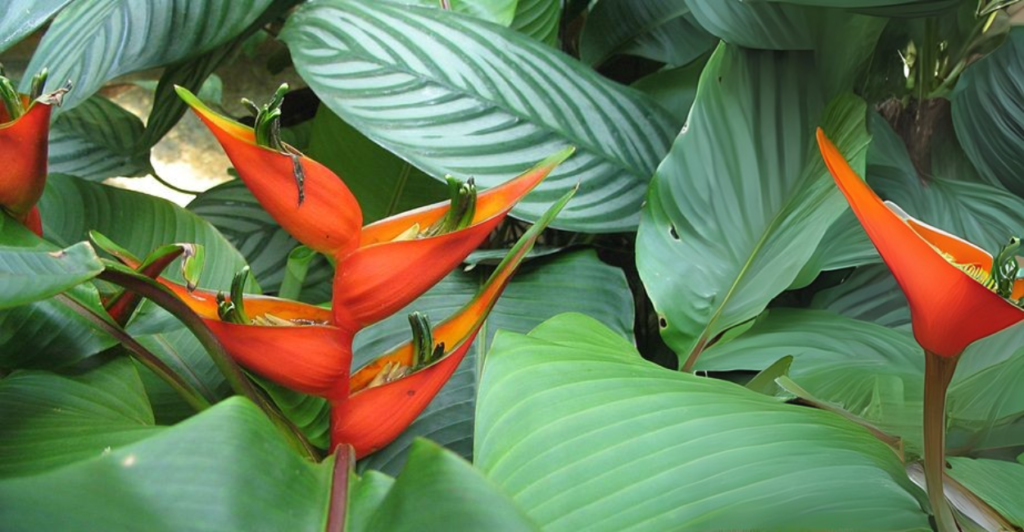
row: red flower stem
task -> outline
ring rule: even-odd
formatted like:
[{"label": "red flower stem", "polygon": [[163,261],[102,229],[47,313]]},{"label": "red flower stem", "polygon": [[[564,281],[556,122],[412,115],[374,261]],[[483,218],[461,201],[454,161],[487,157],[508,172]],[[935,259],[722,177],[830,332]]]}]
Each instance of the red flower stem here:
[{"label": "red flower stem", "polygon": [[325,532],[344,532],[349,495],[349,483],[352,466],[355,460],[353,448],[347,444],[340,444],[336,449],[334,455],[335,460],[333,469],[328,520]]},{"label": "red flower stem", "polygon": [[960,356],[945,357],[926,351],[924,402],[924,467],[927,491],[937,527],[939,532],[958,532],[959,528],[943,493],[943,478],[945,467],[945,404],[947,389]]}]

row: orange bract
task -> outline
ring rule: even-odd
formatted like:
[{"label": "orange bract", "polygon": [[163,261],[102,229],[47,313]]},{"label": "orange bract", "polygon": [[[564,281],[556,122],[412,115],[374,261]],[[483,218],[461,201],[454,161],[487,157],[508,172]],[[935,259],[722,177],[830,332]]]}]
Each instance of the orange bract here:
[{"label": "orange bract", "polygon": [[[972,342],[999,331],[1024,319],[1024,311],[1006,300],[971,277],[951,261],[964,265],[972,264],[990,270],[993,258],[977,246],[895,211],[885,204],[853,170],[835,146],[819,128],[817,132],[819,147],[827,166],[877,250],[890,269],[908,299],[915,338],[924,349],[937,355],[947,357],[956,357]],[[1015,293],[1024,289],[1019,283],[1014,288]]]},{"label": "orange bract", "polygon": [[[0,170],[0,206],[37,233],[41,233],[38,211],[33,209],[43,193],[47,171],[48,140],[51,105],[38,101],[31,104],[27,112],[15,120],[0,124],[0,161],[4,162]],[[8,118],[5,112],[2,119]]]}]

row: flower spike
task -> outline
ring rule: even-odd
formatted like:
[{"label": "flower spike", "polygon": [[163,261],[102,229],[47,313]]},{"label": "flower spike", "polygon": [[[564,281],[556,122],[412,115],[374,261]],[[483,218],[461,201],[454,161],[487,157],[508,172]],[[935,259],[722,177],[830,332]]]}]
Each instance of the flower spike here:
[{"label": "flower spike", "polygon": [[[332,448],[341,444],[351,444],[359,459],[382,448],[399,436],[421,413],[449,379],[464,358],[490,311],[520,265],[543,231],[564,207],[575,192],[575,187],[556,203],[521,238],[501,263],[475,298],[458,312],[433,330],[432,339],[425,340],[421,337],[403,345],[356,372],[351,379],[351,395],[347,400],[333,401],[331,437]],[[418,355],[430,344],[450,347],[436,360],[428,360],[425,368],[416,370]],[[381,373],[394,374],[396,378],[377,379]]]},{"label": "flower spike", "polygon": [[280,89],[273,102],[257,110],[257,130],[224,117],[212,111],[187,89],[176,87],[177,93],[193,110],[207,126],[221,144],[243,181],[260,203],[283,228],[308,247],[330,256],[345,255],[358,246],[362,216],[361,210],[353,195],[340,178],[327,168],[280,141],[277,135],[280,100],[284,96]]},{"label": "flower spike", "polygon": [[569,148],[547,158],[520,176],[477,195],[470,225],[445,234],[415,238],[404,238],[410,227],[429,228],[446,217],[451,208],[451,203],[443,202],[404,213],[367,226],[363,231],[360,247],[349,255],[340,259],[333,285],[333,304],[336,325],[343,328],[357,330],[376,322],[398,311],[439,281],[452,270],[495,229],[516,203],[542,181],[559,164],[572,155],[574,148]]},{"label": "flower spike", "polygon": [[[883,202],[853,170],[835,146],[819,127],[817,137],[822,155],[838,186],[846,197],[869,237],[892,272],[908,299],[915,338],[925,350],[943,357],[956,357],[972,342],[1006,328],[1024,319],[1024,310],[1013,304],[987,285],[993,265],[992,256],[971,243],[914,219],[890,203]],[[1024,294],[1024,283],[1015,279],[1011,294]]]}]

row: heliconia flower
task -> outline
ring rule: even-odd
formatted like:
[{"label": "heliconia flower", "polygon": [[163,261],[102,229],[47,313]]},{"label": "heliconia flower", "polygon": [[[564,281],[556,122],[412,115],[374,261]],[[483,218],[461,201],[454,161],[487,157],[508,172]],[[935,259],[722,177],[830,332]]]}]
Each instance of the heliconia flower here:
[{"label": "heliconia flower", "polygon": [[[998,294],[992,256],[974,244],[912,218],[891,203],[883,202],[853,170],[836,147],[819,128],[817,132],[818,144],[827,166],[877,250],[890,269],[908,299],[915,338],[926,351],[942,357],[956,357],[971,343],[1008,327],[1024,319],[1024,310],[1006,298],[1019,299],[1024,293],[1024,282],[1011,274],[1002,295]],[[1008,257],[1014,274],[1016,270],[1016,259],[1012,255]]]},{"label": "heliconia flower", "polygon": [[330,170],[321,164],[296,152],[291,154],[259,145],[253,128],[241,124],[214,112],[189,91],[181,87],[175,87],[178,93],[208,127],[223,147],[242,180],[267,212],[287,231],[305,245],[317,251],[332,256],[343,255],[359,246],[362,213],[357,201],[342,181]]},{"label": "heliconia flower", "polygon": [[[285,87],[279,90],[271,104],[255,111],[258,123],[255,130],[214,113],[186,89],[177,87],[178,93],[207,125],[224,148],[239,174],[255,197],[274,218],[299,241],[313,249],[333,256],[337,262],[332,297],[335,325],[353,333],[392,314],[409,303],[439,281],[476,249],[519,201],[575,151],[570,147],[547,158],[514,179],[472,197],[473,204],[462,224],[449,230],[430,231],[452,211],[452,202],[442,202],[396,215],[361,228],[361,210],[342,180],[327,168],[278,141],[263,140],[272,144],[280,144],[281,150],[261,146],[259,140],[259,122],[276,120]],[[301,165],[302,185],[297,184],[296,164]],[[287,192],[297,190],[303,200]]]},{"label": "heliconia flower", "polygon": [[451,317],[433,329],[427,350],[436,345],[441,353],[422,368],[417,367],[417,352],[423,348],[415,340],[405,344],[358,370],[351,378],[349,398],[332,400],[331,444],[333,448],[343,443],[352,445],[358,459],[370,454],[392,442],[412,423],[440,391],[464,358],[485,320],[518,267],[543,230],[571,198],[575,188],[555,204],[516,244],[472,301]]},{"label": "heliconia flower", "polygon": [[573,153],[574,149],[570,148],[548,157],[521,175],[503,184],[480,193],[477,198],[475,212],[467,227],[439,235],[405,239],[401,236],[414,228],[427,228],[445,216],[452,206],[446,201],[397,215],[366,226],[362,232],[359,247],[338,261],[338,272],[334,278],[332,298],[335,322],[339,327],[358,330],[391,315],[409,303],[439,281],[465,259],[467,255],[479,246],[494,228],[498,226],[515,204],[534,188],[556,167]]},{"label": "heliconia flower", "polygon": [[[42,234],[40,216],[36,205],[43,193],[47,171],[49,125],[52,105],[59,105],[67,89],[61,89],[53,93],[34,97],[15,93],[10,83],[0,72],[0,161],[4,161],[0,168],[0,207],[38,234]],[[41,81],[45,81],[45,72],[35,79],[33,84],[41,88]]]},{"label": "heliconia flower", "polygon": [[188,291],[184,286],[161,279],[162,283],[173,291],[198,315],[217,337],[231,357],[244,367],[279,384],[300,392],[328,398],[345,397],[348,392],[348,380],[352,358],[352,341],[353,335],[332,325],[330,310],[315,306],[279,298],[255,295],[245,295],[243,304],[246,312],[255,322],[246,324],[229,322],[222,319],[218,310],[217,293],[205,290]]}]

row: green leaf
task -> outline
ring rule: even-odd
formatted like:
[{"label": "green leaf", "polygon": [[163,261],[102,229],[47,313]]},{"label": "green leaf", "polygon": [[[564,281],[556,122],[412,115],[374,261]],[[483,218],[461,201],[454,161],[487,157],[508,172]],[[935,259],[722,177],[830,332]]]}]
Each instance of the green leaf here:
[{"label": "green leaf", "polygon": [[367,527],[370,520],[396,481],[391,477],[375,471],[368,471],[360,477],[352,474],[349,489],[349,497],[346,515],[347,521],[345,530],[352,532],[375,532]]},{"label": "green leaf", "polygon": [[946,471],[949,475],[987,503],[1013,524],[1019,527],[1024,527],[1024,503],[1019,495],[1024,492],[1024,464],[1005,461],[986,459],[972,459],[952,456],[948,460],[952,468]]},{"label": "green leaf", "polygon": [[105,530],[134,530],[144,523],[147,530],[307,530],[322,529],[326,521],[332,461],[312,465],[296,454],[259,409],[243,398],[231,398],[182,423],[143,440],[46,473],[0,481],[0,519],[7,530],[16,531],[100,529]]},{"label": "green leaf", "polygon": [[633,229],[647,183],[666,150],[675,127],[665,111],[641,94],[607,80],[572,59],[515,32],[452,13],[381,3],[334,0],[306,5],[290,17],[280,37],[289,45],[297,69],[329,109],[367,136],[438,179],[449,173],[464,178],[472,175],[482,187],[492,187],[526,170],[534,163],[572,144],[577,151],[512,212],[531,220],[580,181],[580,191],[555,224],[562,229],[603,232]]},{"label": "green leaf", "polygon": [[447,187],[375,143],[345,122],[327,108],[321,105],[314,120],[308,155],[329,168],[341,177],[358,201],[362,209],[364,225],[414,208],[448,199]]},{"label": "green leaf", "polygon": [[[161,198],[89,182],[59,174],[48,175],[46,190],[40,204],[45,234],[48,239],[61,245],[85,239],[89,230],[99,231],[138,256],[144,256],[157,247],[177,242],[188,242],[203,245],[206,250],[206,262],[200,286],[214,289],[228,289],[235,273],[245,265],[244,259],[214,227],[201,218]],[[180,269],[176,260],[167,270],[167,277],[181,282]]]},{"label": "green leaf", "polygon": [[587,16],[580,38],[580,56],[582,61],[592,66],[598,66],[614,55],[626,53],[661,61],[674,65],[686,65],[712,48],[718,40],[690,21],[689,9],[685,4],[671,0],[599,0]]},{"label": "green leaf", "polygon": [[535,40],[557,48],[562,11],[562,2],[546,0],[518,0],[513,20],[510,26],[513,30],[517,31]]},{"label": "green leaf", "polygon": [[484,21],[508,27],[513,21],[519,0],[447,0],[447,8],[440,0],[400,0],[396,3],[441,9],[474,17]]},{"label": "green leaf", "polygon": [[[207,0],[155,0],[144,2],[125,0],[76,0],[56,17],[37,48],[26,71],[36,73],[46,66],[50,73],[47,89],[52,90],[70,80],[75,87],[64,99],[64,110],[73,108],[90,96],[106,82],[120,75],[169,64],[209,51],[240,33],[270,4],[271,0],[242,0],[224,3]],[[21,92],[28,92],[31,79],[27,77],[21,81]]]},{"label": "green leaf", "polygon": [[862,12],[882,17],[920,17],[936,15],[955,9],[965,3],[960,0],[766,0],[770,2],[782,2],[799,5],[855,9]]},{"label": "green leaf", "polygon": [[50,252],[0,246],[0,311],[48,298],[71,288],[94,277],[103,271],[103,267],[91,246],[86,242],[81,242],[63,250]]},{"label": "green leaf", "polygon": [[414,442],[406,465],[369,520],[364,530],[409,531],[442,530],[533,531],[538,529],[509,498],[460,457],[428,441],[420,439]]},{"label": "green leaf", "polygon": [[72,1],[70,0],[7,0],[4,5],[4,9],[0,16],[0,52],[3,52],[29,35],[44,24],[59,11]]},{"label": "green leaf", "polygon": [[[51,298],[0,312],[0,368],[6,369],[23,368],[42,368],[49,369],[71,365],[115,345],[114,339],[96,328],[85,318],[55,299]],[[90,284],[81,284],[64,293],[97,312],[104,312],[96,288]]]},{"label": "green leaf", "polygon": [[[138,326],[141,320],[135,320],[128,330],[143,346],[164,362],[190,385],[205,397],[216,398],[224,398],[230,395],[230,389],[222,374],[199,341],[183,326],[176,322],[172,328],[161,332],[148,332]],[[194,414],[195,410],[182,399],[180,394],[172,389],[168,384],[146,368],[140,366],[139,371],[158,423],[169,424],[183,420]]]},{"label": "green leaf", "polygon": [[905,297],[888,268],[883,263],[859,267],[841,284],[818,292],[812,300],[811,308],[827,309],[851,318],[862,320],[893,328],[909,328],[910,324],[909,306]]},{"label": "green leaf", "polygon": [[645,93],[667,110],[680,122],[685,122],[696,96],[699,79],[705,65],[705,60],[698,59],[691,64],[683,67],[667,68],[651,74],[640,79],[633,83],[632,87]]},{"label": "green leaf", "polygon": [[926,185],[922,183],[902,141],[880,116],[875,115],[870,123],[874,138],[868,160],[868,179],[881,196],[896,203],[909,214],[929,224],[966,239],[991,252],[997,251],[1011,236],[1018,235],[1024,227],[1024,199],[989,184],[953,179],[945,168],[938,165]]},{"label": "green leaf", "polygon": [[51,127],[49,138],[49,155],[48,160],[50,172],[72,175],[92,181],[100,181],[109,177],[134,177],[144,175],[152,171],[150,163],[150,153],[148,148],[136,148],[136,144],[143,131],[143,125],[139,118],[116,104],[102,97],[95,96],[86,100],[72,110],[59,116]]},{"label": "green leaf", "polygon": [[722,44],[705,68],[688,122],[654,177],[637,238],[637,268],[662,322],[662,337],[675,352],[684,358],[704,341],[760,313],[770,300],[789,287],[812,254],[828,228],[847,206],[826,170],[813,139],[814,124],[820,123],[845,153],[853,155],[855,165],[863,164],[861,150],[869,140],[863,125],[865,104],[854,96],[839,97],[825,110],[810,53],[753,51]]},{"label": "green leaf", "polygon": [[814,11],[801,6],[763,2],[751,2],[743,0],[685,0],[695,19],[706,31],[728,43],[750,48],[778,50],[809,50],[814,48],[814,32],[815,24],[812,24]]},{"label": "green leaf", "polygon": [[704,529],[828,529],[837,527],[867,530],[929,530],[927,516],[916,498],[920,492],[910,483],[895,455],[862,428],[829,413],[786,404],[727,382],[664,369],[643,360],[628,342],[584,315],[562,315],[538,327],[528,336],[500,333],[489,356],[481,384],[475,450],[476,464],[545,530]]},{"label": "green leaf", "polygon": [[[427,437],[468,458],[472,457],[472,438],[475,401],[482,353],[486,353],[498,329],[526,333],[546,319],[566,311],[583,312],[593,316],[620,335],[632,341],[633,305],[631,293],[622,270],[601,263],[592,250],[581,250],[530,261],[522,266],[489,315],[482,331],[466,358],[447,384],[419,418],[394,443],[361,461],[360,469],[372,468],[395,474],[401,469],[412,441],[417,437]],[[410,333],[406,316],[413,311],[425,312],[435,324],[454,313],[472,298],[486,280],[489,271],[484,267],[467,272],[457,270],[425,294],[390,318],[363,331],[357,337],[354,345],[355,359],[352,367],[357,368],[409,339]]]},{"label": "green leaf", "polygon": [[1020,133],[1024,125],[1024,109],[1020,104],[1024,96],[1024,89],[1018,81],[1024,76],[1024,28],[1012,28],[1006,42],[990,55],[969,66],[962,75],[951,99],[954,128],[966,154],[986,182],[1000,184],[1018,195],[1024,195],[1024,166],[1019,155],[1024,149],[1024,138]]},{"label": "green leaf", "polygon": [[[197,196],[186,208],[211,224],[245,257],[261,287],[268,293],[277,293],[284,278],[289,253],[300,244],[280,226],[263,208],[241,181],[235,180],[214,187]],[[307,274],[302,295],[304,300],[318,303],[330,300],[330,280],[334,269],[321,257],[314,260]],[[305,290],[311,287],[319,287],[314,290]]]},{"label": "green leaf", "polygon": [[817,398],[833,404],[867,421],[888,433],[903,437],[914,452],[921,453],[920,432],[923,395],[923,353],[910,334],[823,311],[779,308],[758,319],[752,328],[736,339],[709,347],[700,356],[695,367],[704,371],[764,370],[781,357],[792,356],[793,360],[788,376]]},{"label": "green leaf", "polygon": [[17,371],[0,381],[0,437],[4,443],[0,448],[0,478],[35,474],[102,455],[112,449],[126,445],[158,433],[142,383],[131,361],[126,357],[112,360],[81,374],[68,376],[42,371]]},{"label": "green leaf", "polygon": [[820,272],[837,270],[881,262],[881,258],[852,210],[847,210],[829,227],[809,261],[805,264],[791,288],[802,288],[813,282]]}]

